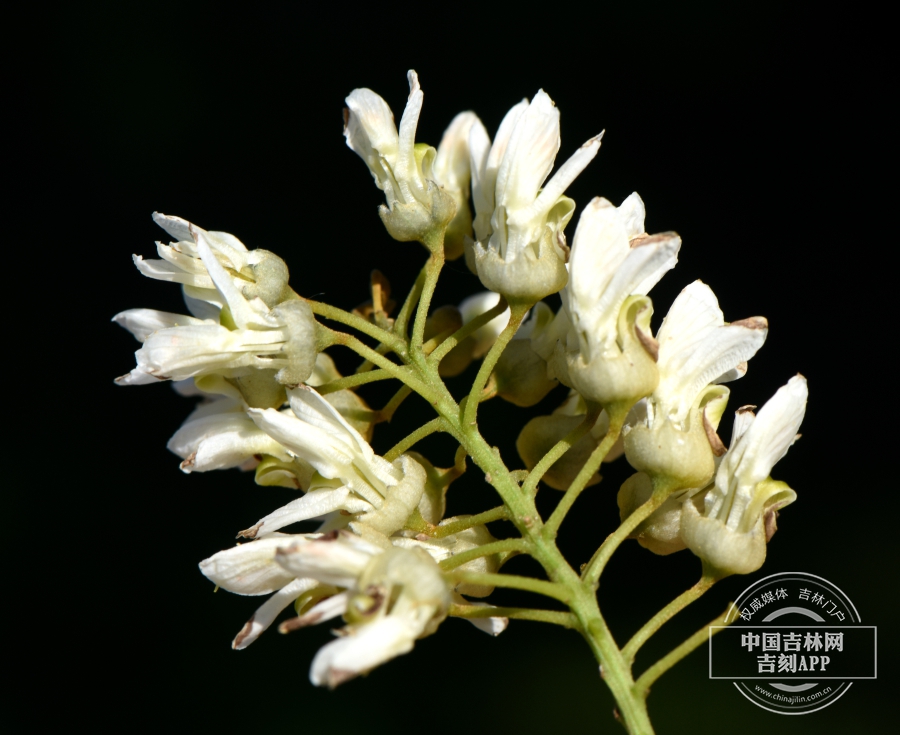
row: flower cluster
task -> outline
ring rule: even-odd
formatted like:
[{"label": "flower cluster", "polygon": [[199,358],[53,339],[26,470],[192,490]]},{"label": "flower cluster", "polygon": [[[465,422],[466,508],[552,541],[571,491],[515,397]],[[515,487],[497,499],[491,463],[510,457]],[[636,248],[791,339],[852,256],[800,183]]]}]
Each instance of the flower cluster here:
[{"label": "flower cluster", "polygon": [[[238,532],[239,543],[204,560],[199,568],[214,584],[237,594],[268,597],[234,639],[234,648],[246,648],[291,605],[296,613],[278,626],[282,633],[342,616],[341,636],[321,649],[312,664],[311,681],[332,687],[406,652],[450,616],[466,617],[486,632],[499,634],[512,616],[563,623],[592,636],[606,628],[593,623],[582,596],[562,589],[579,575],[559,575],[566,562],[550,539],[582,490],[600,482],[599,467],[623,455],[636,472],[619,488],[620,531],[660,555],[690,548],[716,576],[753,572],[763,563],[778,510],[794,500],[795,492],[768,474],[795,439],[807,405],[806,379],[796,375],[758,412],[738,409],[729,449],[716,433],[730,395],[726,383],[741,377],[767,337],[768,323],[762,316],[727,322],[712,288],[697,280],[681,291],[654,335],[650,291],[676,263],[682,240],[676,233],[647,234],[644,202],[635,192],[618,206],[598,196],[581,210],[570,249],[564,232],[576,205],[564,192],[599,152],[600,135],[585,142],[551,175],[560,146],[560,113],[544,90],[510,108],[492,141],[476,114],[464,111],[452,120],[436,149],[415,141],[424,95],[416,73],[409,71],[409,96],[398,129],[388,104],[370,89],[355,89],[346,99],[344,135],[348,146],[363,159],[386,200],[379,213],[389,234],[398,241],[421,241],[430,251],[429,261],[395,318],[382,276],[373,279],[371,305],[350,312],[303,298],[290,288],[285,261],[267,250],[248,250],[234,235],[206,231],[179,218],[156,214],[155,220],[176,241],[157,245],[160,260],[134,259],[139,271],[151,278],[180,284],[189,316],[136,308],[113,317],[142,343],[133,370],[116,381],[125,386],[171,380],[180,393],[202,399],[168,443],[186,473],[235,468],[254,472],[257,484],[289,487],[297,496]],[[525,469],[510,471],[476,429],[478,404],[495,396],[523,408],[534,406],[561,384],[569,393],[556,410],[523,423],[516,445]],[[573,617],[557,611],[497,611],[468,597],[486,597],[507,578],[497,572],[508,557],[529,552],[552,579],[508,583],[569,601]],[[465,456],[472,457],[501,496],[502,506],[476,515],[445,518],[447,487],[465,471]],[[380,457],[370,443],[375,426],[387,421],[411,391],[422,395],[438,415]],[[486,289],[459,304],[430,308],[443,259],[463,257]],[[453,468],[439,468],[411,447],[433,431],[445,431],[461,444]],[[384,408],[373,411],[357,391],[368,382],[390,379],[406,384]],[[544,529],[533,499],[539,482],[566,493]],[[482,360],[468,396],[457,403],[443,381]],[[353,376],[341,376],[326,348],[347,346],[365,359]],[[522,537],[496,540],[485,524],[497,520],[512,521]],[[559,292],[562,306],[555,312],[541,299]],[[592,562],[582,574],[595,582],[603,567]],[[361,339],[333,328],[325,320],[359,330]],[[316,523],[302,534],[294,524]]]}]

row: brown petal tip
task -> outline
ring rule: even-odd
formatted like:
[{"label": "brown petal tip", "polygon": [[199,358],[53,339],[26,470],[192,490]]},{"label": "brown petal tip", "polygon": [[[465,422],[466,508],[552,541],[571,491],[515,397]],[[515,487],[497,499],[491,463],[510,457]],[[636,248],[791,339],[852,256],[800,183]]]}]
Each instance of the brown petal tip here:
[{"label": "brown petal tip", "polygon": [[706,434],[713,452],[718,457],[723,456],[727,451],[725,446],[715,429],[709,421],[705,411],[703,413],[703,423]]}]

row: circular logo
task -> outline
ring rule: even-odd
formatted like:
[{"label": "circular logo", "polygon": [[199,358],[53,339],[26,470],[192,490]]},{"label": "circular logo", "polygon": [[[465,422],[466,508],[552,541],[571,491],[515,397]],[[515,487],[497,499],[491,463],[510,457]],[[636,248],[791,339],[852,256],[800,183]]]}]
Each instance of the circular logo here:
[{"label": "circular logo", "polygon": [[716,626],[710,629],[710,678],[733,680],[738,690],[753,703],[771,712],[792,715],[808,714],[822,709],[842,697],[856,679],[876,679],[876,627],[862,625],[856,607],[838,587],[821,577],[800,571],[768,576],[751,585],[738,597],[728,617],[729,626]]}]

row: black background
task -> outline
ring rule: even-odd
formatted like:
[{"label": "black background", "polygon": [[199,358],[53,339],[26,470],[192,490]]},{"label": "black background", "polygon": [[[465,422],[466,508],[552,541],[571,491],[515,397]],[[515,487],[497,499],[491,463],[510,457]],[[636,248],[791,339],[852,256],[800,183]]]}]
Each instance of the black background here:
[{"label": "black background", "polygon": [[[271,630],[245,652],[230,651],[230,640],[261,600],[213,592],[195,563],[234,542],[234,533],[292,497],[286,489],[257,487],[237,470],[184,476],[164,445],[191,408],[166,385],[117,389],[111,379],[131,369],[136,342],[108,320],[123,309],[141,306],[182,312],[178,288],[141,278],[130,262],[132,252],[152,257],[160,232],[148,216],[157,209],[277,252],[289,263],[295,290],[350,309],[365,299],[369,271],[378,266],[402,296],[426,256],[420,246],[390,241],[375,213],[382,196],[340,134],[343,97],[366,85],[384,96],[399,118],[407,93],[405,70],[417,69],[426,97],[417,140],[436,143],[455,112],[473,108],[493,133],[507,108],[543,86],[562,111],[562,160],[601,128],[607,130],[599,155],[568,192],[581,206],[597,194],[618,202],[636,189],[648,205],[647,231],[677,230],[684,239],[679,266],[652,292],[659,320],[681,288],[698,277],[713,286],[728,320],[765,314],[771,335],[744,379],[732,385],[731,407],[762,402],[798,371],[809,378],[810,402],[802,438],[774,473],[798,491],[798,501],[783,513],[764,568],[749,578],[729,578],[666,626],[637,659],[642,669],[715,616],[751,582],[775,571],[804,571],[827,577],[855,602],[864,624],[880,625],[881,662],[897,657],[891,617],[896,553],[891,537],[892,447],[893,240],[883,199],[891,168],[883,108],[889,85],[882,46],[869,40],[878,20],[741,6],[680,8],[539,6],[504,12],[454,4],[431,7],[319,5],[300,11],[259,3],[232,12],[217,4],[97,4],[57,10],[39,21],[10,68],[22,136],[14,138],[16,220],[26,226],[8,260],[17,362],[8,385],[16,409],[14,480],[7,492],[7,550],[14,592],[6,606],[15,647],[22,646],[18,691],[44,697],[26,715],[49,723],[207,731],[273,727],[290,732],[616,732],[611,701],[587,648],[575,633],[521,621],[495,640],[453,619],[411,653],[332,693],[310,686],[307,669],[316,650],[331,638],[326,626],[284,637]],[[826,711],[790,719],[747,703],[729,682],[707,680],[705,647],[660,679],[649,700],[657,732],[886,732],[879,719],[894,713],[883,680],[858,683]],[[618,552],[603,578],[601,604],[620,643],[699,575],[699,562],[687,552],[660,559],[630,542]],[[580,502],[562,528],[562,547],[575,564],[585,561],[616,523],[615,490],[630,472],[621,459]],[[515,464],[514,439],[528,413],[496,401],[482,407],[482,431]],[[494,505],[490,490],[472,468],[451,490],[450,513],[476,512]],[[459,262],[448,267],[435,303],[456,303],[481,286]],[[380,452],[420,422],[422,405],[410,400],[373,441]],[[453,447],[434,438],[421,446],[437,463],[450,464]],[[547,414],[565,395],[560,388],[540,406]],[[546,488],[538,499],[546,510],[558,496]],[[386,395],[375,388],[365,394],[377,406]],[[509,572],[536,571],[519,558]],[[356,361],[337,352],[345,371]]]}]

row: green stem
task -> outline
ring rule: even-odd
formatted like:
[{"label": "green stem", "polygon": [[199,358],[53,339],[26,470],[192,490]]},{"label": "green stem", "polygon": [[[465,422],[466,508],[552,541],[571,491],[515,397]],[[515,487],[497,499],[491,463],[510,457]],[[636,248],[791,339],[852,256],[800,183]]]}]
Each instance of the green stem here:
[{"label": "green stem", "polygon": [[544,533],[554,538],[563,520],[587,484],[618,439],[621,429],[630,407],[620,405],[611,409],[609,429],[603,439],[598,445],[567,490],[545,525]]},{"label": "green stem", "polygon": [[385,461],[392,462],[421,440],[430,435],[443,429],[445,425],[443,419],[438,417],[415,430],[391,448],[384,456]]},{"label": "green stem", "polygon": [[450,617],[471,618],[506,617],[512,619],[516,619],[550,623],[569,628],[577,628],[577,621],[571,613],[559,611],[513,607],[501,607],[451,604],[449,613]]},{"label": "green stem", "polygon": [[429,363],[436,365],[455,347],[479,329],[503,313],[508,307],[507,302],[501,297],[497,304],[486,312],[477,316],[467,323],[441,343],[429,356]]},{"label": "green stem", "polygon": [[595,410],[589,411],[584,420],[548,451],[527,475],[522,484],[522,492],[533,493],[541,479],[555,462],[559,459],[591,429],[596,422],[602,409],[599,405]]},{"label": "green stem", "polygon": [[531,546],[527,540],[520,538],[500,540],[461,552],[441,561],[439,566],[446,571],[454,569],[476,559],[508,551],[527,552]]},{"label": "green stem", "polygon": [[389,379],[396,377],[385,369],[377,369],[363,372],[330,381],[321,385],[316,388],[317,392],[323,395],[373,382]]},{"label": "green stem", "polygon": [[429,534],[435,538],[443,538],[473,527],[477,525],[482,525],[494,521],[508,519],[509,515],[506,506],[499,506],[479,514],[465,517],[444,525],[435,527],[434,533]]},{"label": "green stem", "polygon": [[390,422],[395,412],[406,398],[412,393],[412,389],[407,384],[401,387],[381,410],[377,412],[379,422]]},{"label": "green stem", "polygon": [[405,354],[405,342],[393,334],[356,315],[325,303],[310,300],[307,302],[314,313],[329,319],[349,326],[381,342],[398,354]]},{"label": "green stem", "polygon": [[707,641],[710,635],[717,633],[724,628],[710,631],[711,627],[724,625],[729,611],[727,611],[716,618],[662,658],[644,672],[634,684],[633,689],[635,695],[645,700],[653,683],[664,673],[680,660]]},{"label": "green stem", "polygon": [[468,397],[461,423],[463,427],[469,427],[474,425],[478,407],[484,387],[504,349],[516,332],[529,307],[524,304],[513,304],[510,308],[510,317],[508,323],[496,340],[483,360]]},{"label": "green stem", "polygon": [[[545,570],[552,584],[565,591],[569,608],[603,671],[605,680],[617,702],[628,731],[633,735],[651,735],[653,731],[644,701],[634,695],[630,667],[619,650],[600,612],[593,588],[583,583],[556,546],[555,540],[544,536],[542,523],[535,507],[533,496],[522,492],[501,459],[472,425],[454,426],[460,442],[500,495],[510,512],[510,519],[532,546],[530,553]],[[450,424],[460,419],[443,413]],[[494,584],[497,580],[491,579],[486,583]],[[506,575],[491,575],[502,579]]]},{"label": "green stem", "polygon": [[444,253],[442,247],[433,249],[425,268],[425,278],[414,321],[412,338],[410,345],[410,353],[414,360],[422,359],[422,347],[424,340],[424,330],[431,302],[437,282],[439,276],[444,263]]},{"label": "green stem", "polygon": [[673,600],[655,615],[640,629],[635,633],[622,649],[622,654],[629,663],[633,662],[636,654],[646,641],[660,629],[665,623],[690,604],[701,597],[717,581],[715,577],[703,574],[698,582]]},{"label": "green stem", "polygon": [[353,350],[363,357],[390,373],[392,377],[396,378],[424,397],[428,400],[438,400],[438,395],[430,386],[423,382],[406,367],[394,363],[351,335],[337,332],[332,332],[333,343],[345,346]]},{"label": "green stem", "polygon": [[614,552],[646,518],[659,508],[672,492],[676,490],[680,485],[668,484],[664,481],[654,481],[654,489],[650,498],[623,521],[615,532],[609,535],[585,567],[582,578],[587,584],[595,586],[607,563]]},{"label": "green stem", "polygon": [[456,570],[446,573],[457,583],[464,583],[477,585],[516,589],[533,592],[544,595],[563,602],[567,602],[571,596],[570,591],[562,585],[553,582],[520,576],[495,573],[484,573],[464,572]]},{"label": "green stem", "polygon": [[420,271],[415,282],[394,322],[393,332],[405,341],[408,322],[411,317],[421,295],[426,275],[426,267],[423,267]]}]

